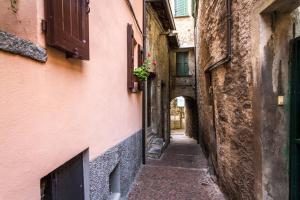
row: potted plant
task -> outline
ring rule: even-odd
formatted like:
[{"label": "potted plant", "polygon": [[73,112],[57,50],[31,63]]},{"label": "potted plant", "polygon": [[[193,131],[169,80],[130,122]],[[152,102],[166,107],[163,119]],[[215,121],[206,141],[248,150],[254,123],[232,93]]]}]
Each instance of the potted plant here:
[{"label": "potted plant", "polygon": [[147,80],[147,79],[150,75],[151,73],[150,68],[151,64],[155,66],[156,65],[156,61],[150,59],[151,55],[152,54],[148,53],[147,57],[144,61],[142,65],[136,68],[135,68],[133,73],[135,77],[139,80],[140,84],[144,84],[142,83]]}]

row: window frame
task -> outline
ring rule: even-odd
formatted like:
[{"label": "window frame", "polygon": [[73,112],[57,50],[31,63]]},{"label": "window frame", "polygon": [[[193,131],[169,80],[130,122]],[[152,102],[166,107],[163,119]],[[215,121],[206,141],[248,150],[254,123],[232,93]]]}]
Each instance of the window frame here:
[{"label": "window frame", "polygon": [[[181,52],[176,52],[176,77],[190,77],[191,75],[190,76],[189,61],[189,51],[185,51]],[[187,66],[187,73],[185,74],[180,75],[178,72],[178,62],[179,64],[178,59],[178,54],[183,54],[187,57],[185,57]],[[184,63],[185,65],[185,62]]]}]

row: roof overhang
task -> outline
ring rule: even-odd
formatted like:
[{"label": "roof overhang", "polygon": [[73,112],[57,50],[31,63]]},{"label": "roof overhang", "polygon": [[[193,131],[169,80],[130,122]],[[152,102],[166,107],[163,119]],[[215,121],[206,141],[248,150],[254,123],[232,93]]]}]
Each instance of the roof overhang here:
[{"label": "roof overhang", "polygon": [[[172,30],[176,30],[176,27],[172,11],[169,1],[170,0],[147,0],[148,3],[150,3],[157,14],[160,21],[163,27],[164,31],[168,32],[168,31]],[[168,38],[169,43],[172,48],[178,48],[179,46],[179,40],[177,35],[173,35],[171,36],[167,36]]]},{"label": "roof overhang", "polygon": [[169,0],[147,0],[146,2],[151,4],[153,8],[156,12],[160,20],[165,31],[172,30],[176,30],[175,22],[173,16]]}]

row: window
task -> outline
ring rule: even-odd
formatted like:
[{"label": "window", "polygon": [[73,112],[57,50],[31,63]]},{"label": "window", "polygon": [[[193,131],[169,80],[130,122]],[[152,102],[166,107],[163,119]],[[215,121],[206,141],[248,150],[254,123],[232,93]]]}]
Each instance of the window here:
[{"label": "window", "polygon": [[187,1],[189,0],[174,0],[175,10],[175,17],[186,16],[188,16],[188,3]]},{"label": "window", "polygon": [[88,14],[90,10],[88,5],[90,0],[45,0],[45,8],[46,18],[43,24],[43,29],[46,33],[46,39],[47,45],[54,47],[61,50],[65,52],[67,57],[77,58],[84,60],[89,60],[89,25]]},{"label": "window", "polygon": [[87,150],[86,152],[81,153],[70,160],[41,179],[40,185],[41,189],[41,200],[70,200],[68,199],[76,200],[82,200],[86,199],[87,195],[87,188],[88,184],[87,182],[88,174],[88,170],[87,172],[89,162]]},{"label": "window", "polygon": [[176,55],[176,76],[189,76],[188,58],[188,52],[177,52]]},{"label": "window", "polygon": [[110,174],[109,177],[109,187],[110,195],[110,199],[120,199],[121,194],[120,187],[120,173],[119,166],[118,164]]}]

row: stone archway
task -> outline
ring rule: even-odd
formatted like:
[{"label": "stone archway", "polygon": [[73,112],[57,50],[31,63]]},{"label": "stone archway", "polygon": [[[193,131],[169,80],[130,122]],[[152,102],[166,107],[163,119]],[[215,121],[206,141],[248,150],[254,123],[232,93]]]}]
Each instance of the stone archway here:
[{"label": "stone archway", "polygon": [[[184,125],[185,133],[186,135],[198,141],[199,143],[199,135],[198,122],[199,124],[198,117],[197,103],[195,99],[195,98],[187,96],[180,96],[184,98],[185,103],[184,107],[185,117],[185,127]],[[170,103],[171,104],[172,101],[178,97],[175,97],[170,100]],[[170,105],[170,114],[171,112],[172,106]],[[170,122],[171,124],[171,119]],[[171,128],[171,125],[170,126]]]}]

